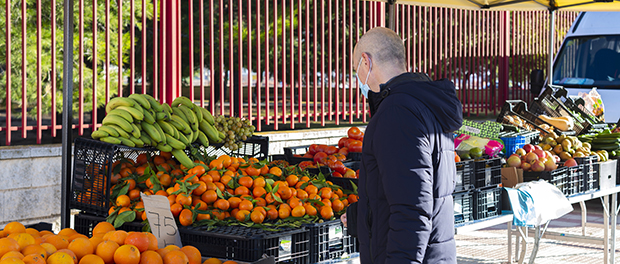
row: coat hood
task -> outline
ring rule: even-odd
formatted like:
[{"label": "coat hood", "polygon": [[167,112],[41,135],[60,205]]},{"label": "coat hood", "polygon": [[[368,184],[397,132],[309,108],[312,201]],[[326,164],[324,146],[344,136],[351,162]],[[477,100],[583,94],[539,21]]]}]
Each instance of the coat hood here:
[{"label": "coat hood", "polygon": [[462,109],[462,105],[456,94],[456,90],[453,83],[447,79],[432,81],[425,74],[417,73],[403,73],[384,84],[380,85],[381,89],[380,93],[369,92],[369,99],[371,106],[371,114],[374,114],[372,110],[378,109],[380,103],[388,96],[398,94],[407,94],[417,99],[430,109],[440,123],[444,132],[451,133],[459,129],[462,125],[463,118]]}]

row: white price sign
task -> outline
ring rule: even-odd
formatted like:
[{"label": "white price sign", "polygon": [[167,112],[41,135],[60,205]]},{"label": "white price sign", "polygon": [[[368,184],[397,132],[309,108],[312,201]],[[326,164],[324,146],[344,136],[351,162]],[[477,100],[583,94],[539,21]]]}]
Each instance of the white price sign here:
[{"label": "white price sign", "polygon": [[182,244],[176,223],[170,209],[169,201],[165,196],[157,195],[146,195],[141,192],[141,198],[144,204],[144,213],[146,213],[148,221],[150,225],[151,231],[158,241],[159,249],[169,245],[176,245],[182,248]]}]

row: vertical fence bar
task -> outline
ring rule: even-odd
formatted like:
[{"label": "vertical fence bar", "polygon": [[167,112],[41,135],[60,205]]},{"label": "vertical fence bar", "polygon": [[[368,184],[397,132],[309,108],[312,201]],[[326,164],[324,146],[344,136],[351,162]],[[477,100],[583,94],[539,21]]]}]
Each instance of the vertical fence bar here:
[{"label": "vertical fence bar", "polygon": [[[269,44],[270,35],[269,18],[269,0],[265,0],[265,19],[264,23],[265,29],[265,36],[266,34],[265,41],[265,114],[264,116],[265,124],[268,125],[270,124],[270,63],[269,65],[270,58],[269,53],[270,49]],[[258,130],[262,130],[262,123],[259,117],[258,126]],[[278,10],[274,8],[275,12]]]},{"label": "vertical fence bar", "polygon": [[[209,25],[210,27],[210,47],[209,60],[210,82],[210,102],[209,100],[210,110],[215,115],[215,100],[216,102],[215,93],[215,81],[221,79],[221,71],[219,72],[215,70],[215,51],[214,24],[214,16],[210,15]],[[214,14],[214,0],[210,0],[210,7],[209,14]],[[216,74],[219,74],[217,78],[215,78]]]},{"label": "vertical fence bar", "polygon": [[[306,5],[305,6],[305,21],[306,27],[305,25],[306,38],[305,36],[306,41],[305,45],[306,49],[305,63],[306,67],[305,79],[306,99],[305,107],[306,127],[310,129],[310,100],[311,102],[310,95],[310,76],[311,72],[310,61],[310,43],[313,43],[315,47],[317,42],[311,42],[310,31],[311,26],[310,25],[310,8],[309,1],[305,1]],[[316,77],[316,67],[313,67],[314,72],[311,74]],[[311,27],[316,29],[316,24]],[[316,62],[316,57],[312,60]]]},{"label": "vertical fence bar", "polygon": [[135,5],[134,0],[131,0],[130,3],[130,68],[129,89],[129,93],[131,94],[135,93],[135,49],[134,45],[135,41]]},{"label": "vertical fence bar", "polygon": [[[262,109],[261,105],[262,101],[261,97],[262,95],[262,80],[261,55],[262,52],[261,47],[261,34],[262,36],[261,27],[261,0],[256,1],[256,10],[258,10],[256,17],[256,30],[257,32],[256,37],[256,58],[257,56],[256,65],[256,70],[257,74],[256,87],[255,89],[256,93],[256,118],[253,117],[253,111],[249,111],[249,120],[254,121],[255,127],[258,128],[261,121],[262,114],[261,113]],[[247,42],[251,44],[251,41]],[[251,0],[248,1],[251,3]]]},{"label": "vertical fence bar", "polygon": [[[355,2],[355,8],[356,12],[355,19],[356,17],[355,27],[355,31],[353,31],[354,35],[355,42],[357,43],[359,42],[360,28],[362,26],[360,23],[360,14],[365,14],[364,10],[360,12],[360,7],[359,0],[354,0]],[[358,89],[357,85],[357,81],[354,81],[350,89],[354,90],[355,100],[356,104],[355,113],[356,113],[355,117],[359,119],[360,117],[360,101]],[[351,69],[353,69],[353,66],[357,66],[354,64],[357,62],[353,61],[352,61]],[[352,75],[350,77],[352,80],[357,77]],[[351,57],[352,57],[353,60],[355,59],[354,54],[352,53]],[[353,52],[352,48],[350,52]],[[350,14],[353,15],[353,13]]]},{"label": "vertical fence bar", "polygon": [[[302,58],[303,48],[301,26],[302,28],[302,12],[303,10],[302,5],[302,1],[298,0],[297,5],[298,12],[297,41],[297,55],[298,53],[297,60],[297,73],[298,99],[291,98],[292,101],[297,101],[298,103],[297,111],[298,120],[297,122],[301,124],[303,122],[302,118],[303,116],[302,107],[304,102],[302,94],[302,71],[303,67]],[[294,128],[294,122],[290,125]],[[306,96],[306,102],[308,99]]]},{"label": "vertical fence bar", "polygon": [[223,71],[224,69],[224,47],[223,49],[224,41],[224,32],[223,27],[224,15],[223,10],[224,10],[223,6],[224,6],[223,0],[220,0],[219,11],[220,9],[219,15],[220,20],[219,37],[219,53],[218,51],[220,62],[218,66],[219,68],[219,75],[220,73],[219,80],[220,80],[219,91],[220,98],[219,101],[220,105],[220,109],[219,114],[222,115],[224,114],[224,95],[225,91],[224,84],[224,79],[223,75],[227,74]]},{"label": "vertical fence bar", "polygon": [[167,29],[169,22],[165,17],[168,16],[167,12],[167,3],[160,3],[161,30],[161,35],[160,39],[161,47],[158,51],[158,55],[161,59],[161,71],[160,80],[161,80],[159,89],[161,93],[160,94],[159,101],[162,103],[166,102],[168,88],[166,87],[168,84],[167,77],[168,79],[167,66],[166,68],[168,58],[165,53],[166,50],[169,49],[168,44],[168,34]]},{"label": "vertical fence bar", "polygon": [[348,35],[350,36],[348,40],[349,40],[348,44],[349,57],[345,60],[345,65],[348,65],[348,72],[347,70],[348,78],[348,99],[349,109],[348,107],[349,124],[353,123],[354,114],[353,109],[353,84],[352,79],[353,81],[352,67],[351,62],[353,58],[353,26],[358,24],[353,24],[353,1],[349,0],[347,6],[349,11],[348,14],[349,20],[349,24],[348,28],[349,30]]},{"label": "vertical fence bar", "polygon": [[122,42],[123,20],[122,5],[123,1],[117,1],[117,5],[118,27],[118,52],[117,56],[118,76],[118,91],[117,96],[122,97],[123,95],[123,76],[122,71],[123,67],[122,62]]},{"label": "vertical fence bar", "polygon": [[[146,54],[146,33],[147,29],[146,18],[146,0],[141,0],[142,4],[141,8],[142,12],[141,16],[142,20],[142,28],[141,33],[142,33],[141,37],[142,43],[141,42],[142,49],[141,53],[142,57],[141,70],[141,82],[142,94],[147,94],[147,80],[146,67],[147,63]],[[156,20],[157,15],[155,14],[154,14],[152,19]]]},{"label": "vertical fence bar", "polygon": [[[248,100],[247,98],[248,105],[247,112],[248,110],[247,120],[252,120],[253,115],[252,86],[252,53],[252,34],[248,34],[247,45],[248,51],[247,55],[248,79],[248,85],[247,89],[248,95]],[[252,21],[251,12],[252,8],[251,4],[252,0],[248,0],[247,10],[248,32],[252,32]],[[240,107],[244,105],[240,102]],[[257,79],[259,73],[257,71]],[[240,116],[244,116],[241,113]]]},{"label": "vertical fence bar", "polygon": [[236,83],[234,74],[235,72],[233,60],[233,55],[234,57],[233,51],[234,47],[233,46],[234,41],[233,36],[233,0],[229,0],[228,5],[228,18],[229,22],[228,33],[228,59],[229,57],[228,64],[228,73],[229,79],[228,77],[229,87],[229,114],[231,117],[234,116],[234,96],[235,90],[234,92],[234,87]]},{"label": "vertical fence bar", "polygon": [[[273,102],[274,106],[274,112],[273,116],[269,116],[272,120],[274,125],[274,129],[277,130],[278,128],[278,87],[279,83],[278,66],[278,39],[277,35],[278,29],[278,1],[274,1],[274,37],[273,35],[274,43],[274,52],[273,50],[274,58],[273,60],[274,64],[274,74],[273,72],[274,80],[274,86],[273,90],[274,96]],[[284,17],[284,11],[282,16]]]},{"label": "vertical fence bar", "polygon": [[332,106],[333,98],[332,93],[333,81],[332,77],[333,69],[333,60],[334,56],[332,55],[333,47],[333,39],[331,35],[333,33],[332,29],[332,25],[334,20],[332,16],[333,12],[332,11],[332,1],[328,1],[328,5],[329,19],[326,20],[329,22],[328,32],[330,33],[327,34],[329,43],[328,48],[328,81],[329,79],[328,86],[329,84],[328,93],[328,103],[327,101],[328,107],[328,116],[329,120],[333,120],[333,113]]},{"label": "vertical fence bar", "polygon": [[153,51],[152,55],[153,57],[153,74],[151,79],[153,92],[153,97],[157,100],[159,100],[159,88],[158,84],[159,80],[159,71],[160,67],[158,62],[159,62],[159,45],[160,40],[158,37],[158,24],[160,16],[157,14],[162,14],[160,13],[157,5],[158,1],[153,1],[153,39],[152,37]]},{"label": "vertical fence bar", "polygon": [[[238,53],[238,85],[239,85],[237,93],[238,93],[238,102],[237,100],[238,108],[238,117],[243,117],[243,100],[244,96],[243,91],[242,77],[243,61],[243,50],[242,43],[243,37],[242,33],[243,27],[243,15],[242,11],[243,7],[242,4],[242,0],[238,0],[239,8],[238,7],[239,12],[238,27],[238,49],[237,47]],[[248,74],[251,78],[251,72],[248,72]],[[250,86],[250,83],[247,84]],[[232,40],[231,43],[232,45]]]},{"label": "vertical fence bar", "polygon": [[97,112],[97,79],[98,75],[97,66],[98,59],[97,38],[98,16],[97,15],[97,0],[92,0],[92,9],[93,14],[92,29],[92,52],[93,56],[92,67],[92,95],[93,93],[92,102],[92,107],[91,120],[92,124],[91,128],[94,132],[97,128],[98,123]]},{"label": "vertical fence bar", "polygon": [[[204,69],[205,66],[204,61],[204,8],[204,0],[200,0],[199,5],[199,19],[200,23],[199,30],[200,39],[199,37],[200,45],[200,57],[199,55],[200,61],[200,107],[205,107],[205,89],[204,80],[205,76]],[[211,70],[210,79],[214,78],[213,77],[212,72]]]},{"label": "vertical fence bar", "polygon": [[[314,70],[314,83],[313,81],[314,97],[313,102],[314,122],[318,121],[318,89],[317,85],[318,79],[318,73],[322,72],[318,70],[318,62],[321,57],[316,57],[313,61]],[[318,50],[317,45],[319,45],[318,33],[317,30],[319,26],[317,16],[318,12],[318,8],[317,1],[313,1],[314,5],[313,20],[314,24],[313,39],[314,43],[313,47],[313,54],[317,54]],[[324,76],[321,74],[321,83],[323,80]],[[321,56],[322,58],[322,53]]]},{"label": "vertical fence bar", "polygon": [[22,107],[21,105],[22,111],[22,139],[27,137],[27,77],[27,60],[26,56],[27,52],[26,51],[27,47],[26,36],[26,29],[27,17],[26,8],[27,6],[26,1],[22,1],[21,9],[22,21],[21,29],[22,31],[22,48],[21,46],[22,56],[21,72],[22,78]]},{"label": "vertical fence bar", "polygon": [[78,63],[79,70],[78,75],[79,73],[79,96],[78,100],[79,104],[78,120],[78,127],[79,135],[83,135],[84,127],[84,65],[84,61],[80,58],[84,58],[84,0],[79,0],[79,26],[78,24],[79,30],[79,65]]},{"label": "vertical fence bar", "polygon": [[41,1],[37,1],[37,61],[37,113],[36,118],[37,122],[36,135],[37,144],[41,144],[42,132],[42,108],[41,95],[42,97],[41,88],[42,88],[41,81],[42,76],[41,65],[41,33],[42,29],[41,24]]},{"label": "vertical fence bar", "polygon": [[334,112],[335,124],[339,126],[340,115],[340,109],[339,105],[340,101],[340,66],[339,62],[340,56],[340,49],[341,39],[339,33],[340,33],[339,20],[340,22],[339,13],[339,1],[337,0],[335,7],[335,21],[338,22],[334,25],[336,33],[334,41],[336,42],[335,46],[336,48],[335,61],[334,59],[336,77],[335,75],[335,101],[330,99],[330,105],[334,104]]},{"label": "vertical fence bar", "polygon": [[[289,82],[290,90],[290,121],[291,122],[290,126],[292,130],[294,127],[294,114],[295,116],[294,109],[294,105],[296,101],[294,97],[295,86],[294,69],[295,65],[294,46],[293,48],[294,42],[294,30],[293,23],[291,23],[289,28],[290,32],[289,45],[290,66],[289,70],[290,74]],[[294,20],[293,12],[294,10],[294,0],[291,0],[290,9],[290,21]],[[287,96],[282,97],[285,99]],[[283,101],[286,102],[286,100]]]},{"label": "vertical fence bar", "polygon": [[[106,104],[109,102],[110,98],[110,63],[110,30],[105,30],[105,40],[106,44],[105,59],[105,74],[106,72],[105,82],[106,96],[105,100]],[[111,27],[110,22],[110,0],[106,0],[105,5],[105,15],[106,23],[105,21],[106,29],[108,29]]]},{"label": "vertical fence bar", "polygon": [[281,93],[282,97],[282,114],[280,115],[282,118],[282,123],[286,125],[286,115],[287,111],[286,102],[287,93],[286,92],[286,88],[288,84],[287,67],[286,68],[287,62],[287,56],[286,52],[287,48],[287,41],[286,37],[287,33],[286,28],[286,1],[283,1],[282,8],[282,15],[281,19],[282,29],[281,27],[282,35],[282,64],[280,65],[282,73],[281,75],[282,81],[282,89]]},{"label": "vertical fence bar", "polygon": [[[182,96],[182,41],[183,35],[181,29],[181,23],[182,25],[181,16],[181,0],[177,0],[176,3],[173,21],[176,28],[175,36],[177,45],[176,45],[175,49],[177,57],[176,58],[176,67],[172,68],[176,70],[177,74],[174,79],[176,86],[176,90],[174,94],[170,98],[170,102],[179,96]],[[191,100],[193,101],[193,97]]]},{"label": "vertical fence bar", "polygon": [[[56,0],[51,0],[51,49],[51,73],[50,77],[51,85],[51,134],[53,138],[57,136],[57,129],[56,122],[57,124],[56,113],[56,90],[57,86],[56,65],[56,6]],[[9,120],[10,115],[7,114],[7,120]],[[8,69],[6,73],[11,72]],[[7,46],[9,42],[11,41],[7,41]],[[9,57],[9,54],[6,55]],[[10,69],[10,67],[6,68]]]},{"label": "vertical fence bar", "polygon": [[[189,98],[193,103],[195,98],[194,95],[194,47],[193,14],[193,0],[188,0],[188,10],[189,8],[188,20],[189,26],[188,24],[189,31],[188,29],[189,39],[189,94]],[[201,75],[201,79],[203,78]]]}]

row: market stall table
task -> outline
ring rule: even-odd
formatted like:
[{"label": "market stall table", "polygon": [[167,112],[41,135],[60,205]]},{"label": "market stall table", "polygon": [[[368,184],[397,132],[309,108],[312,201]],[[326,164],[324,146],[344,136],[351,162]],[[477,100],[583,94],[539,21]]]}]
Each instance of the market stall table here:
[{"label": "market stall table", "polygon": [[[582,209],[582,235],[567,234],[563,233],[549,231],[538,234],[540,227],[536,228],[536,235],[540,235],[540,238],[544,238],[594,244],[603,244],[604,248],[604,262],[609,264],[609,260],[614,264],[615,242],[616,236],[615,227],[617,223],[618,208],[617,205],[617,195],[620,190],[620,185],[609,189],[595,191],[587,193],[575,195],[567,197],[571,204],[579,203]],[[585,202],[596,198],[600,198],[602,202],[604,214],[604,235],[603,239],[599,238],[585,236],[586,216],[587,212]],[[515,259],[518,259],[517,254],[519,251],[519,238],[520,230],[512,230],[512,223],[511,218],[507,221],[508,241],[508,245],[507,254],[508,260],[511,260],[512,250],[512,235],[516,234],[516,240]],[[610,226],[609,219],[611,215],[611,239],[609,233]],[[609,196],[611,196],[611,208],[608,208],[609,204]],[[612,249],[610,258],[610,248]]]}]

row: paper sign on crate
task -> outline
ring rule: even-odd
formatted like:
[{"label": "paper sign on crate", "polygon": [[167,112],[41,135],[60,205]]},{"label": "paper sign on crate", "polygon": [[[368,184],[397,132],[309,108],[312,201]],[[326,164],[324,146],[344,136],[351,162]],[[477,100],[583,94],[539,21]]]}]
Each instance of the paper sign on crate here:
[{"label": "paper sign on crate", "polygon": [[466,134],[479,137],[486,138],[498,138],[502,125],[496,122],[488,121],[481,123],[469,120],[463,120],[463,125],[456,133],[462,134]]},{"label": "paper sign on crate", "polygon": [[170,209],[170,205],[168,200],[165,196],[157,195],[146,195],[141,192],[141,198],[144,204],[144,208],[152,233],[157,239],[159,248],[163,248],[169,245],[175,245],[182,247],[181,241],[177,225]]}]

